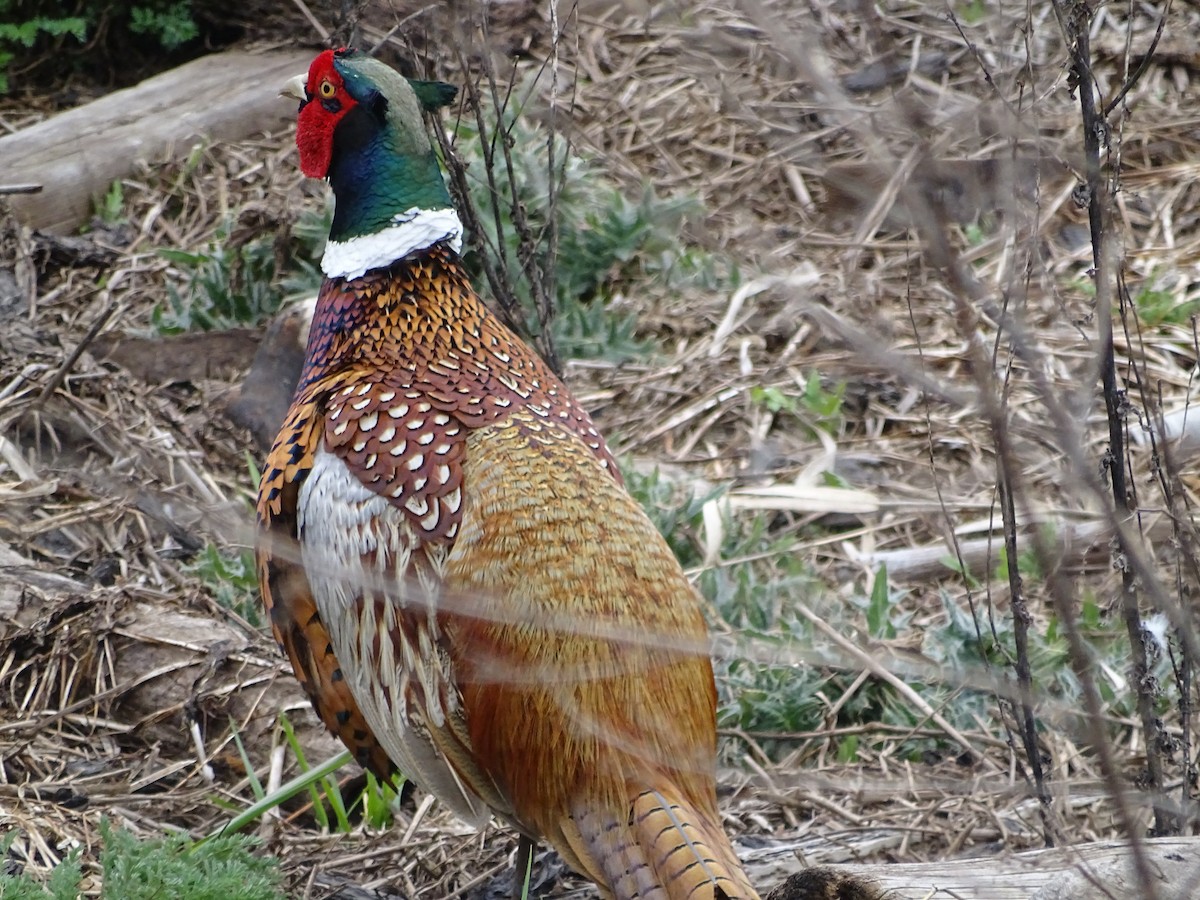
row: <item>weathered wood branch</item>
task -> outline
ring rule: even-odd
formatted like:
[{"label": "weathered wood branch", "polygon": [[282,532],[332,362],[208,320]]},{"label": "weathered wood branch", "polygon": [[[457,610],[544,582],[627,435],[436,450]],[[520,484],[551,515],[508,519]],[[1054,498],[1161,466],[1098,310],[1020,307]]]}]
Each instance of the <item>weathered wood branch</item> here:
[{"label": "weathered wood branch", "polygon": [[295,102],[279,98],[279,89],[287,78],[305,70],[313,52],[308,49],[264,52],[232,51],[209,55],[0,139],[0,152],[5,182],[42,185],[40,192],[8,196],[20,222],[32,228],[65,234],[88,220],[94,198],[102,195],[113,181],[129,173],[137,159],[157,160],[169,153],[186,153],[195,139],[235,140],[285,125],[295,114]]},{"label": "weathered wood branch", "polygon": [[[850,861],[856,853],[866,855],[900,844],[901,834],[878,828],[834,843],[827,836],[813,836],[795,844],[742,854],[750,878],[764,892],[779,885],[781,890],[771,892],[777,900],[813,900],[812,895],[788,890],[783,880],[823,861],[847,863],[836,869],[860,879],[873,879],[887,900],[1102,900],[1134,900],[1148,896],[1134,869],[1129,843],[1121,841],[1099,842],[1046,850],[926,863],[860,865]],[[1141,849],[1153,874],[1158,900],[1192,900],[1200,895],[1200,837],[1174,837],[1143,840]]]}]

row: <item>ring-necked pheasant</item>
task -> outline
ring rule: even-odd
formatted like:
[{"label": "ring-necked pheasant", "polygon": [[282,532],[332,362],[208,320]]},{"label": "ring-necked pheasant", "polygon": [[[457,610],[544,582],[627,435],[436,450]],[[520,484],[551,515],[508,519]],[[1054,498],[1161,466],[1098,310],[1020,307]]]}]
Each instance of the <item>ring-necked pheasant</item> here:
[{"label": "ring-necked pheasant", "polygon": [[492,314],[472,289],[459,257],[461,229],[421,115],[451,101],[455,89],[439,83],[409,81],[375,59],[341,49],[322,53],[294,87],[300,100],[297,139],[303,173],[330,181],[336,203],[304,370],[292,405],[264,468],[258,503],[260,584],[274,632],[322,719],[368,767],[385,774],[394,765],[466,819],[478,821],[495,812],[529,837],[546,839],[574,867],[615,898],[757,898],[719,822],[715,791],[715,687],[699,600],[664,541],[623,487],[612,456],[587,415],[551,370]]}]

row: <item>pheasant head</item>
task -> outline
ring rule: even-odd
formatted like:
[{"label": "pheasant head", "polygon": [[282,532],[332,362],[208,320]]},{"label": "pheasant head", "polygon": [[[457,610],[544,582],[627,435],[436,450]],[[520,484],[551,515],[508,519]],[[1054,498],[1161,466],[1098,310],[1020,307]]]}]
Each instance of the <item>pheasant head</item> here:
[{"label": "pheasant head", "polygon": [[335,211],[321,269],[330,277],[352,278],[443,241],[458,252],[462,229],[422,120],[422,112],[451,103],[458,89],[448,84],[407,79],[380,61],[348,49],[324,51],[315,59],[306,75],[293,79],[285,93],[300,99],[296,137],[303,174],[328,180],[335,196]]}]

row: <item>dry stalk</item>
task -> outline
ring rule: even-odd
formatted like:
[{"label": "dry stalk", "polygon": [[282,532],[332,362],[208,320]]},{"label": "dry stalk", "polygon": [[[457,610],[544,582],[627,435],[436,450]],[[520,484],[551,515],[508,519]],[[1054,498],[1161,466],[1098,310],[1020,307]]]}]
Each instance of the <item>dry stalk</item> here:
[{"label": "dry stalk", "polygon": [[[1012,357],[1009,353],[998,403],[989,416],[992,439],[997,450],[996,461],[997,490],[1002,520],[1002,529],[1007,565],[1007,573],[1015,655],[1013,662],[1019,700],[1019,713],[1015,715],[1028,769],[1032,775],[1046,847],[1054,846],[1056,827],[1051,814],[1052,801],[1037,735],[1034,692],[1029,639],[1033,618],[1030,612],[1019,567],[1019,528],[1011,467],[1005,464],[1012,454],[1006,418],[995,413],[1009,408],[1009,394]],[[959,34],[968,46],[988,85],[1017,119],[1022,106],[1019,101],[1013,109],[999,89],[988,66],[973,43],[968,40],[956,15],[951,10],[950,18]],[[1002,349],[1002,333],[997,329],[988,371],[993,371]],[[1012,292],[1006,290],[1002,307],[1007,314]],[[1018,143],[1015,134],[1012,141],[1012,155],[1016,157]],[[937,221],[944,223],[948,220],[943,210]],[[988,385],[981,383],[980,387],[989,397]]]},{"label": "dry stalk", "polygon": [[[1091,21],[1090,9],[1083,3],[1069,5],[1059,0],[1053,2],[1071,54],[1072,78],[1080,103],[1087,179],[1077,203],[1087,206],[1092,247],[1100,333],[1101,373],[1110,447],[1101,467],[1108,473],[1116,514],[1127,517],[1136,512],[1136,501],[1126,478],[1125,430],[1128,407],[1125,389],[1118,381],[1112,329],[1117,273],[1113,271],[1113,256],[1109,222],[1111,195],[1103,174],[1100,157],[1102,147],[1110,149],[1111,126],[1097,105],[1089,33]],[[1158,690],[1148,662],[1147,639],[1139,608],[1139,595],[1135,571],[1124,562],[1127,548],[1123,547],[1113,563],[1122,573],[1121,607],[1133,656],[1132,679],[1144,736],[1148,787],[1153,796],[1155,813],[1154,836],[1172,834],[1177,826],[1163,802],[1162,727],[1154,712]],[[1119,177],[1119,160],[1113,181]]]},{"label": "dry stalk", "polygon": [[[497,236],[504,233],[502,210],[506,207],[518,238],[517,261],[530,291],[537,323],[537,333],[531,334],[526,310],[522,309],[510,277],[508,251],[502,239],[489,242],[468,189],[468,173],[442,129],[434,129],[450,174],[453,193],[503,319],[516,332],[529,337],[550,366],[561,374],[562,366],[554,340],[552,323],[557,313],[555,302],[555,256],[558,244],[558,214],[559,190],[565,176],[567,158],[557,159],[557,142],[562,134],[559,125],[559,47],[566,29],[560,22],[556,2],[550,2],[550,51],[547,59],[533,75],[535,84],[550,69],[549,101],[546,119],[547,143],[547,186],[546,227],[536,235],[520,194],[513,159],[514,139],[505,121],[515,97],[519,69],[513,65],[504,79],[496,71],[487,13],[471,3],[461,10],[468,27],[456,29],[453,49],[458,67],[464,72],[472,71],[471,59],[477,59],[488,100],[485,104],[478,77],[466,78],[466,97],[484,150],[484,173],[491,195],[491,214]],[[508,181],[508,195],[498,187],[497,173],[502,167]],[[477,31],[482,37],[478,42],[472,37]],[[548,261],[544,269],[541,263],[543,257]]]}]

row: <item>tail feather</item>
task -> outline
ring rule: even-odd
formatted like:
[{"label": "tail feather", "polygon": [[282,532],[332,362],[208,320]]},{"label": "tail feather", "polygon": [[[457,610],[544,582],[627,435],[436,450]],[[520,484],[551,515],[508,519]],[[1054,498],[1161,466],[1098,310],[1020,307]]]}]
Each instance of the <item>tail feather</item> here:
[{"label": "tail feather", "polygon": [[625,818],[591,808],[572,816],[578,839],[569,841],[584,870],[617,900],[759,900],[721,827],[680,798],[646,790],[635,798]]}]

